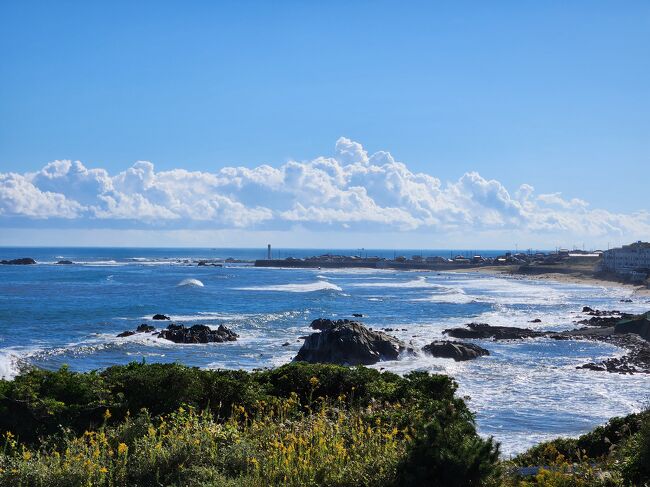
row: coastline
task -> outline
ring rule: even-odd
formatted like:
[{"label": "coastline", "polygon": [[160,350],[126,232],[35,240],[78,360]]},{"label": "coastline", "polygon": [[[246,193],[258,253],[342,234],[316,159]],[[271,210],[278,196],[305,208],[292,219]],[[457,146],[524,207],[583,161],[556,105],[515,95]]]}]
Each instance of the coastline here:
[{"label": "coastline", "polygon": [[642,285],[638,285],[599,278],[579,272],[562,273],[560,272],[550,272],[533,274],[520,272],[518,264],[510,266],[489,266],[466,269],[456,269],[450,270],[447,272],[462,273],[475,273],[499,276],[509,276],[532,280],[543,280],[559,282],[559,283],[589,285],[626,289],[632,291],[634,296],[650,298],[650,289]]}]

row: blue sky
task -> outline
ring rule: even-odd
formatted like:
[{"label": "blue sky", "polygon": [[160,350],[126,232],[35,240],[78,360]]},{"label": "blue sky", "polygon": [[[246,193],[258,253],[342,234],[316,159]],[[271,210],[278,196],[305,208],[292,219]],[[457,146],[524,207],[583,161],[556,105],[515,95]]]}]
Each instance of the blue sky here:
[{"label": "blue sky", "polygon": [[[467,173],[476,172],[487,181],[496,180],[513,195],[522,184],[532,185],[538,195],[561,193],[565,200],[582,199],[592,208],[625,215],[648,210],[647,195],[650,167],[650,2],[253,2],[119,2],[37,2],[4,0],[0,5],[0,49],[3,54],[0,81],[0,173],[33,173],[55,160],[81,160],[86,168],[101,168],[114,176],[141,160],[152,161],[157,172],[183,169],[214,174],[225,167],[281,166],[292,160],[309,162],[320,156],[335,156],[335,142],[342,136],[358,142],[371,154],[386,149],[414,174],[423,173],[454,184]],[[3,227],[40,229],[60,226],[60,215],[25,212],[14,202],[4,210]],[[526,227],[532,245],[562,238],[561,230],[548,237],[535,237],[540,229]],[[624,235],[597,233],[586,236],[597,242]],[[98,227],[86,217],[76,227]],[[124,227],[104,220],[106,229]]]}]

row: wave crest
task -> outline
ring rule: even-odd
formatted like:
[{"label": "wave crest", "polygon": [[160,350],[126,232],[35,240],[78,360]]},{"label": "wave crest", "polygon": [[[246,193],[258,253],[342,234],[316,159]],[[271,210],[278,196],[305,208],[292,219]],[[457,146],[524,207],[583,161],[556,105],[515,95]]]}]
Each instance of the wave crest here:
[{"label": "wave crest", "polygon": [[191,278],[189,278],[181,281],[176,285],[179,287],[204,287],[204,285],[200,280]]}]

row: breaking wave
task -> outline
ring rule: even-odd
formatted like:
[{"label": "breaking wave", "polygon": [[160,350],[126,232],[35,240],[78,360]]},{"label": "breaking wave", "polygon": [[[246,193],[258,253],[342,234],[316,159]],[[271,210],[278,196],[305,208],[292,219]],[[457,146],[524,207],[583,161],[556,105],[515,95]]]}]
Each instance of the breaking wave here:
[{"label": "breaking wave", "polygon": [[444,288],[444,286],[427,281],[426,277],[421,276],[416,279],[405,281],[386,280],[379,282],[370,282],[354,283],[350,286],[359,287],[386,288]]},{"label": "breaking wave", "polygon": [[176,285],[179,287],[204,287],[204,285],[200,280],[191,278],[189,278],[181,281]]},{"label": "breaking wave", "polygon": [[319,281],[314,283],[294,284],[283,284],[279,285],[257,286],[237,288],[235,290],[252,291],[265,291],[286,292],[299,293],[321,291],[342,291],[342,288],[336,285],[326,281]]}]

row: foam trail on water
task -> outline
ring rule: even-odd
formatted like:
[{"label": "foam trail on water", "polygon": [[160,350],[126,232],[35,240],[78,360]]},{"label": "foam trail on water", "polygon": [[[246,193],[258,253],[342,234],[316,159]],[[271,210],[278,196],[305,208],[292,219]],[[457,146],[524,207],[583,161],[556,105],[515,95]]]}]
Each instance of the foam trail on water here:
[{"label": "foam trail on water", "polygon": [[200,280],[191,278],[189,278],[181,281],[176,285],[179,287],[204,287],[204,285]]},{"label": "foam trail on water", "polygon": [[432,283],[427,281],[426,277],[421,276],[417,278],[407,281],[386,280],[379,282],[370,282],[354,283],[350,286],[368,288],[368,287],[377,288],[436,288],[445,289],[446,287],[439,284]]},{"label": "foam trail on water", "polygon": [[338,291],[342,291],[341,287],[326,281],[317,281],[319,282],[300,284],[283,284],[279,285],[257,286],[237,288],[235,290],[254,291],[266,291],[289,292],[297,293],[329,290]]}]

